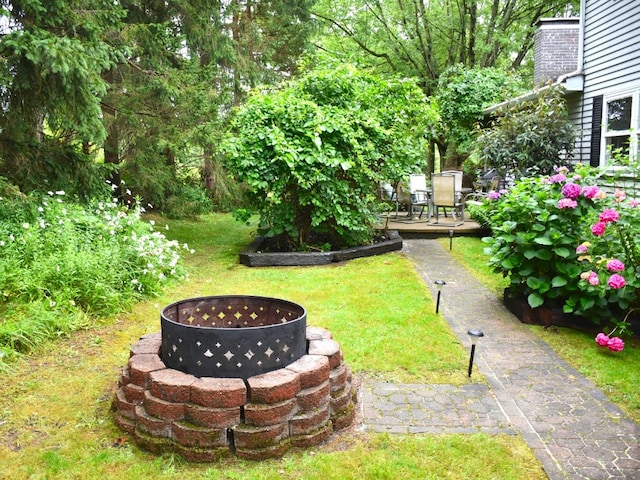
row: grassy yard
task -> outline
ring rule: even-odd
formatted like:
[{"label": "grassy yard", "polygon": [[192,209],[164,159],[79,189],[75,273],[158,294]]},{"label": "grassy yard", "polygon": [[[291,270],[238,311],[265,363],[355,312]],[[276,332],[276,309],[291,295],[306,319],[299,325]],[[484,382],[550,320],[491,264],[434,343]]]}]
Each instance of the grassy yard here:
[{"label": "grassy yard", "polygon": [[[156,456],[146,453],[127,440],[123,445],[115,440],[122,435],[112,421],[110,406],[120,369],[127,361],[129,347],[143,334],[159,330],[159,309],[178,299],[207,295],[240,294],[274,296],[300,303],[307,309],[309,324],[327,327],[338,341],[354,374],[391,381],[463,384],[469,380],[464,373],[467,353],[440,317],[434,315],[434,303],[426,287],[409,262],[399,253],[322,267],[286,267],[253,269],[237,264],[237,254],[250,240],[251,229],[235,223],[228,215],[211,215],[198,222],[172,221],[167,235],[189,244],[196,252],[185,259],[190,272],[189,280],[166,290],[162,295],[74,335],[51,342],[19,360],[8,373],[0,374],[0,477],[15,479],[137,479],[141,478],[178,479],[189,477],[225,479],[412,479],[416,478],[545,479],[541,466],[521,438],[483,435],[410,436],[364,433],[354,429],[333,438],[328,444],[308,451],[291,452],[282,459],[257,464],[232,459],[213,464],[187,464],[174,455]],[[156,225],[164,226],[164,220],[156,217]]]},{"label": "grassy yard", "polygon": [[[638,387],[640,383],[640,339],[625,337],[625,348],[623,352],[616,353],[597,347],[594,334],[565,328],[546,328],[538,326],[528,327],[545,341],[564,359],[592,381],[615,403],[629,414],[636,422],[640,423],[640,393]],[[483,252],[484,245],[479,238],[460,237],[456,239],[456,246],[450,253],[474,275],[476,279],[487,287],[497,296],[501,298],[508,281],[499,275],[491,273],[486,265],[486,257]],[[448,238],[441,243],[448,249]]]}]

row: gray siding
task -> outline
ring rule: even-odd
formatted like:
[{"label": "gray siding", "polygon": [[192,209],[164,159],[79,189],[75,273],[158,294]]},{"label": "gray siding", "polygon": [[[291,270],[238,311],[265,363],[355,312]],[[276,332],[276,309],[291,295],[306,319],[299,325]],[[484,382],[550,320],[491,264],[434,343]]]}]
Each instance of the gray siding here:
[{"label": "gray siding", "polygon": [[582,130],[583,136],[577,147],[575,158],[585,163],[589,163],[593,98],[599,95],[607,95],[623,89],[640,87],[640,0],[586,0],[584,16],[584,89],[582,102],[569,102],[571,116]]}]

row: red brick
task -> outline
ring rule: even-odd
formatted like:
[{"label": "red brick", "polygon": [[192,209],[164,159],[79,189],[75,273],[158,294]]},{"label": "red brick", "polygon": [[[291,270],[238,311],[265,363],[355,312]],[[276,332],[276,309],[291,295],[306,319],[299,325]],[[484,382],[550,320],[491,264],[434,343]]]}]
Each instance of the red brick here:
[{"label": "red brick", "polygon": [[219,408],[228,408],[244,406],[247,402],[247,389],[243,380],[239,378],[214,378],[207,377],[203,378],[198,378],[191,386],[191,401],[196,404],[204,407]]},{"label": "red brick", "polygon": [[149,373],[165,369],[166,367],[158,355],[148,354],[141,354],[133,356],[129,360],[129,376],[132,383],[147,388],[148,385]]},{"label": "red brick", "polygon": [[150,391],[145,391],[145,398],[143,403],[147,414],[159,418],[170,421],[179,420],[184,418],[185,407],[185,403],[175,403],[157,398],[150,393]]},{"label": "red brick", "polygon": [[179,445],[174,445],[174,450],[185,460],[189,462],[209,463],[221,460],[230,456],[231,453],[228,447],[208,448],[204,448],[194,447],[192,448]]},{"label": "red brick", "polygon": [[330,400],[331,410],[332,416],[337,415],[344,411],[351,403],[352,398],[352,394],[350,386],[341,391],[333,393]]},{"label": "red brick", "polygon": [[158,332],[155,334],[144,336],[136,343],[130,347],[130,357],[138,354],[152,354],[159,355],[162,343],[160,332]]},{"label": "red brick", "polygon": [[185,404],[185,416],[186,420],[195,425],[203,427],[216,428],[228,428],[240,424],[241,420],[241,411],[240,407],[226,408],[214,408],[204,407],[193,404]]},{"label": "red brick", "polygon": [[132,420],[135,419],[135,403],[128,401],[126,397],[125,387],[120,387],[117,392],[116,391],[114,402],[117,412],[123,416]]},{"label": "red brick", "polygon": [[173,449],[173,443],[171,439],[167,438],[160,438],[154,437],[136,428],[134,432],[134,439],[137,445],[141,448],[156,454],[160,454],[172,451]]},{"label": "red brick", "polygon": [[355,418],[356,412],[355,406],[351,403],[348,408],[336,416],[332,416],[332,423],[334,431],[338,431],[348,427],[352,424]]},{"label": "red brick", "polygon": [[176,403],[184,403],[190,401],[190,389],[196,378],[193,376],[174,369],[166,369],[150,373],[149,391],[156,397],[163,400]]},{"label": "red brick", "polygon": [[315,340],[331,339],[333,337],[330,331],[324,328],[320,327],[312,326],[308,326],[306,329],[306,338],[308,341]]},{"label": "red brick", "polygon": [[301,390],[296,397],[300,411],[307,411],[314,410],[327,403],[330,397],[330,384],[328,380],[323,383],[314,387]]},{"label": "red brick", "polygon": [[142,403],[144,399],[144,395],[145,389],[142,387],[133,383],[129,383],[123,387],[124,391],[125,398],[127,401],[136,405]]},{"label": "red brick", "polygon": [[249,449],[241,448],[236,450],[237,457],[245,460],[258,461],[281,457],[290,450],[291,446],[289,439],[288,439],[281,442],[276,445],[264,448],[254,449]]},{"label": "red brick", "polygon": [[309,342],[308,355],[323,355],[327,357],[331,368],[336,368],[342,361],[342,353],[338,343],[332,339],[324,339],[320,340],[313,340]]},{"label": "red brick", "polygon": [[119,378],[118,386],[121,387],[130,383],[131,381],[129,374],[129,370],[128,366],[124,366],[121,371],[121,374]]},{"label": "red brick", "polygon": [[208,428],[200,427],[186,423],[178,422],[173,424],[173,435],[174,441],[183,446],[190,447],[199,447],[203,448],[218,447],[223,447],[227,446],[226,433],[226,428]]},{"label": "red brick", "polygon": [[348,371],[346,365],[343,363],[336,367],[331,370],[330,375],[331,391],[333,392],[341,390],[345,388],[347,381],[347,377]]},{"label": "red brick", "polygon": [[114,416],[114,420],[119,429],[128,434],[133,434],[135,430],[135,421],[124,416],[117,412]]},{"label": "red brick", "polygon": [[306,435],[297,435],[291,437],[291,442],[292,446],[299,448],[306,448],[317,445],[323,442],[328,439],[331,435],[333,430],[331,423],[327,423],[316,431]]},{"label": "red brick", "polygon": [[295,397],[300,390],[300,375],[292,371],[285,368],[252,377],[247,380],[249,387],[249,396],[251,403],[275,404]]},{"label": "red brick", "polygon": [[274,404],[247,404],[244,409],[245,417],[245,421],[248,425],[259,426],[268,426],[287,422],[293,415],[297,409],[297,403],[295,398]]},{"label": "red brick", "polygon": [[289,423],[290,431],[291,436],[304,435],[310,434],[328,423],[330,419],[330,409],[328,403],[318,409],[301,415],[294,416]]},{"label": "red brick", "polygon": [[143,406],[140,405],[136,407],[136,430],[139,430],[153,437],[171,438],[171,422],[151,416],[147,414]]},{"label": "red brick", "polygon": [[302,389],[313,387],[322,383],[328,379],[330,370],[328,358],[322,355],[305,355],[295,362],[287,366],[286,368],[300,374],[300,381]]},{"label": "red brick", "polygon": [[237,449],[261,449],[272,446],[289,437],[289,427],[288,423],[283,423],[275,425],[259,427],[243,424],[238,426],[233,429],[234,437],[234,444]]}]

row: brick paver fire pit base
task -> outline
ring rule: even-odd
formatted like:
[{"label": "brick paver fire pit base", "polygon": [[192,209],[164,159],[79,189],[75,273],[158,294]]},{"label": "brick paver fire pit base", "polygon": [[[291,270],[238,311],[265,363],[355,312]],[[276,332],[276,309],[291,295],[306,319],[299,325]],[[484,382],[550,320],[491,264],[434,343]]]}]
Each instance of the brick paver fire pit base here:
[{"label": "brick paver fire pit base", "polygon": [[132,435],[139,446],[153,452],[175,451],[189,461],[208,462],[233,454],[244,459],[259,460],[281,456],[293,447],[311,447],[324,441],[334,432],[348,427],[354,421],[357,392],[339,346],[329,331],[316,327],[307,327],[308,351],[300,359],[283,368],[251,377],[245,381],[239,378],[196,377],[165,366],[160,357],[162,339],[160,332],[144,336],[131,347],[128,365],[124,367],[114,401],[115,419],[120,429]]}]

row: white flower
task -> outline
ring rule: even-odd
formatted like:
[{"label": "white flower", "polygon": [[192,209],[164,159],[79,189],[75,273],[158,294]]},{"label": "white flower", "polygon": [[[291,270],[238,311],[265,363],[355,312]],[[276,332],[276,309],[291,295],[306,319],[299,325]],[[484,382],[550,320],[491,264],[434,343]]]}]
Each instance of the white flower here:
[{"label": "white flower", "polygon": [[61,190],[54,192],[57,194],[55,195],[63,196],[65,195],[65,191]]},{"label": "white flower", "polygon": [[39,206],[38,209],[39,212],[43,212],[44,210],[45,209],[41,206]]},{"label": "white flower", "polygon": [[30,224],[27,222],[26,222],[22,224],[22,226],[24,229],[28,229],[30,228]]}]

